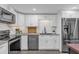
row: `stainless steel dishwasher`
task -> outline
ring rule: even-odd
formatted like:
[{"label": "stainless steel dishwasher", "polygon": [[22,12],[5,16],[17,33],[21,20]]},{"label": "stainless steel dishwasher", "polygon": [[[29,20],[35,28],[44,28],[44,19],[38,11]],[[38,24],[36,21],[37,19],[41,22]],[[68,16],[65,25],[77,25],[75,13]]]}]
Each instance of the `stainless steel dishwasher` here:
[{"label": "stainless steel dishwasher", "polygon": [[28,50],[38,50],[38,35],[28,35]]}]

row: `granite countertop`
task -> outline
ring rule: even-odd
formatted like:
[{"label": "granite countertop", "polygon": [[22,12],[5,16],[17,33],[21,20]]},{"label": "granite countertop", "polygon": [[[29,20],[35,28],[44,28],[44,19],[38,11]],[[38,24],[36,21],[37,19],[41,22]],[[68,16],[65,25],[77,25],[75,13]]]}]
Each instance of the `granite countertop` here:
[{"label": "granite countertop", "polygon": [[52,33],[23,33],[20,35],[58,35],[60,34]]},{"label": "granite countertop", "polygon": [[23,33],[20,35],[39,35],[39,33]]},{"label": "granite countertop", "polygon": [[3,41],[7,41],[8,43],[8,41],[21,36],[22,35],[11,34],[13,35],[8,35],[10,36],[3,39],[0,39],[1,43]]},{"label": "granite countertop", "polygon": [[79,44],[74,43],[76,44],[72,43],[69,43],[71,44],[67,44],[68,48],[69,48],[76,52],[77,53],[79,53]]},{"label": "granite countertop", "polygon": [[11,40],[15,38],[20,37],[22,35],[18,35],[14,34],[9,36],[9,40]]},{"label": "granite countertop", "polygon": [[58,35],[60,34],[52,33],[40,33],[40,35]]}]

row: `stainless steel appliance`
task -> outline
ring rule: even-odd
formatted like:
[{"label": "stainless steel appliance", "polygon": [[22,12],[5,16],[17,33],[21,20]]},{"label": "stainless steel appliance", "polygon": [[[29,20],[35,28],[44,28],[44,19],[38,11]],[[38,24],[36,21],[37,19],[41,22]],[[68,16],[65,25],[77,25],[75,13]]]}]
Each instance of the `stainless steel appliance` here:
[{"label": "stainless steel appliance", "polygon": [[28,50],[38,50],[38,35],[28,35]]},{"label": "stainless steel appliance", "polygon": [[15,23],[15,15],[7,10],[1,7],[0,8],[0,22],[7,23]]},{"label": "stainless steel appliance", "polygon": [[3,30],[1,31],[0,32],[0,40],[4,40],[5,42],[7,40],[8,41],[9,39],[9,35],[10,31],[8,30]]},{"label": "stainless steel appliance", "polygon": [[4,30],[0,31],[0,41],[7,41],[8,43],[8,51],[16,51],[20,50],[20,42],[21,36],[19,35],[9,35],[10,31],[8,30]]},{"label": "stainless steel appliance", "polygon": [[11,37],[10,35],[9,46],[9,51],[20,51],[20,42],[21,36],[12,35]]}]

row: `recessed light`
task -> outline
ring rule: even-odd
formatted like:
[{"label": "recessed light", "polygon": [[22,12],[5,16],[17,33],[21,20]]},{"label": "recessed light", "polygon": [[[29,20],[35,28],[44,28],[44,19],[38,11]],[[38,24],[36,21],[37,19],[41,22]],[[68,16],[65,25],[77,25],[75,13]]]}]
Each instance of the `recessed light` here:
[{"label": "recessed light", "polygon": [[34,11],[36,11],[36,8],[31,9]]}]

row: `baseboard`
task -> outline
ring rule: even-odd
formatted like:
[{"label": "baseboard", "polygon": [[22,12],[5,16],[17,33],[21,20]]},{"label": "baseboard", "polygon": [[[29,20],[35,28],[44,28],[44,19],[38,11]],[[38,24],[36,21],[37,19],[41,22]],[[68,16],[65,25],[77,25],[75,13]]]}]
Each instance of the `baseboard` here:
[{"label": "baseboard", "polygon": [[59,51],[59,49],[45,49],[33,50],[29,50],[23,49],[20,51]]},{"label": "baseboard", "polygon": [[20,50],[23,51],[27,51],[29,50],[23,49]]},{"label": "baseboard", "polygon": [[59,49],[39,49],[39,51],[59,51]]}]

